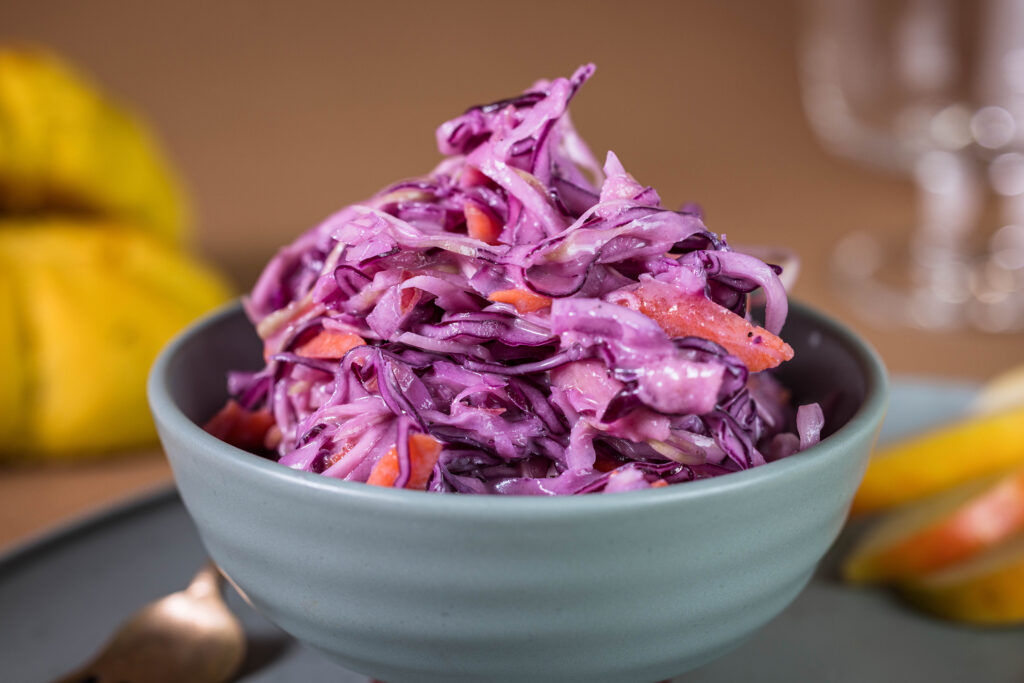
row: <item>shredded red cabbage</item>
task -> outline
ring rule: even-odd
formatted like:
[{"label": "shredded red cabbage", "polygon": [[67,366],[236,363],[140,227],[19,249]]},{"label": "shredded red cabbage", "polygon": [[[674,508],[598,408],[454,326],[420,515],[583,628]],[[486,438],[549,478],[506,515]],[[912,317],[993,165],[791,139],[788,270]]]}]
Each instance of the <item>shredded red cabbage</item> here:
[{"label": "shredded red cabbage", "polygon": [[[240,415],[270,411],[274,426],[262,435],[269,452],[283,465],[344,479],[442,492],[549,495],[635,490],[725,474],[784,457],[817,443],[824,419],[817,404],[793,410],[786,391],[766,370],[791,357],[793,351],[777,337],[787,315],[787,301],[777,267],[731,249],[723,238],[706,229],[700,209],[667,210],[653,189],[638,184],[611,152],[602,168],[571,125],[566,106],[595,70],[588,64],[567,79],[539,82],[524,95],[471,109],[439,127],[436,141],[445,158],[429,175],[390,186],[366,202],[346,207],[284,248],[271,260],[243,304],[265,345],[266,367],[255,373],[231,373],[228,387]],[[763,328],[750,321],[747,295],[760,288],[766,305]]]}]

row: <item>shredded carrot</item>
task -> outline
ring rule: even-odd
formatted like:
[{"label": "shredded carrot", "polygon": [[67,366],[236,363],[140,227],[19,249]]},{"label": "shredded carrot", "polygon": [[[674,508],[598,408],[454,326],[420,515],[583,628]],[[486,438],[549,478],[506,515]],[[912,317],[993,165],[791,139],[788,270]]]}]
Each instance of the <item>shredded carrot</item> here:
[{"label": "shredded carrot", "polygon": [[[411,489],[425,490],[430,476],[441,452],[441,443],[427,434],[416,433],[409,436],[409,454],[411,471],[405,487]],[[372,468],[367,483],[373,485],[388,487],[393,487],[400,473],[397,448],[393,446]]]},{"label": "shredded carrot", "polygon": [[413,309],[418,303],[422,297],[422,290],[412,287],[401,289],[400,302],[400,312],[404,315]]},{"label": "shredded carrot", "polygon": [[597,453],[593,467],[594,470],[602,472],[609,472],[616,469],[623,464],[622,461],[612,458],[602,453]]},{"label": "shredded carrot", "polygon": [[464,212],[469,236],[492,245],[498,243],[502,228],[497,219],[493,217],[490,213],[473,202],[467,201],[464,205]]},{"label": "shredded carrot", "polygon": [[552,302],[550,298],[530,291],[518,289],[509,289],[492,292],[488,297],[491,301],[512,304],[519,313],[527,313],[536,311],[550,306]]},{"label": "shredded carrot", "polygon": [[651,484],[651,488],[660,488],[668,486],[668,482],[662,479],[660,479],[655,481]]},{"label": "shredded carrot", "polygon": [[486,185],[490,182],[489,178],[475,167],[467,165],[463,167],[463,171],[458,182],[460,186],[466,188]]},{"label": "shredded carrot", "polygon": [[343,357],[347,351],[357,346],[365,344],[365,342],[359,335],[330,329],[323,329],[313,337],[299,346],[295,350],[296,355],[308,358],[316,358],[339,359]]},{"label": "shredded carrot", "polygon": [[253,451],[263,450],[265,446],[265,438],[269,429],[276,423],[269,410],[247,411],[233,399],[229,399],[222,409],[215,414],[203,427],[205,431],[222,440],[244,450]]},{"label": "shredded carrot", "polygon": [[681,294],[671,286],[656,282],[644,282],[631,291],[635,295],[636,303],[625,302],[628,307],[635,308],[656,322],[672,337],[695,336],[712,340],[740,359],[753,372],[775,367],[793,357],[793,349],[780,338],[763,328],[752,324],[744,318],[700,295]]},{"label": "shredded carrot", "polygon": [[392,447],[374,465],[367,480],[367,484],[385,487],[392,487],[400,473],[400,467],[398,459],[397,447]]}]

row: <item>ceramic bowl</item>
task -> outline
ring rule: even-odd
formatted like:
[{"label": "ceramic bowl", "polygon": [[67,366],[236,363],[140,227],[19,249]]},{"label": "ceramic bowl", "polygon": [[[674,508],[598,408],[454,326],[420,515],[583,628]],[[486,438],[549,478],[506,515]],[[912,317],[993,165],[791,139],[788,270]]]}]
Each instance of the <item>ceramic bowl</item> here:
[{"label": "ceramic bowl", "polygon": [[687,671],[729,651],[774,617],[796,597],[839,532],[883,418],[887,387],[884,368],[876,354],[852,333],[821,314],[794,303],[783,335],[797,353],[780,374],[799,402],[826,401],[836,417],[822,443],[792,457],[743,472],[646,491],[554,498],[451,495],[373,487],[293,470],[235,448],[207,434],[199,426],[225,402],[225,372],[261,364],[259,340],[236,304],[193,325],[163,351],[149,377],[149,401],[180,492],[210,555],[258,610],[291,635],[339,660],[345,667],[390,682],[653,682]]}]

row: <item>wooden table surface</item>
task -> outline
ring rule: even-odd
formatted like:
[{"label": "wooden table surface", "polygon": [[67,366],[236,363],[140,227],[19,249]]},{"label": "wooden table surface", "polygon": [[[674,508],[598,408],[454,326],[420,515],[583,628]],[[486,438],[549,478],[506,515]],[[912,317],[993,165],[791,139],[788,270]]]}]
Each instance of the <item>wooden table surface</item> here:
[{"label": "wooden table surface", "polygon": [[[908,179],[881,174],[828,155],[813,138],[801,111],[796,65],[801,6],[796,1],[582,2],[549,3],[532,0],[501,6],[476,2],[294,3],[189,2],[158,5],[107,0],[78,4],[39,0],[0,7],[0,43],[35,43],[55,48],[152,121],[190,189],[196,215],[195,247],[246,289],[274,249],[337,208],[364,197],[393,180],[425,172],[438,160],[432,130],[470,105],[517,93],[538,78],[569,74],[580,62],[595,61],[598,73],[573,103],[573,120],[598,155],[612,147],[639,181],[655,186],[668,206],[694,199],[704,206],[709,227],[740,244],[782,244],[798,249],[804,267],[794,295],[845,320],[877,346],[893,373],[982,379],[1024,360],[1024,335],[938,334],[875,327],[855,317],[832,287],[827,257],[841,234],[864,227],[907,232],[915,219],[914,193]],[[157,447],[90,464],[0,469],[0,549],[83,513],[170,480],[168,468]]]}]

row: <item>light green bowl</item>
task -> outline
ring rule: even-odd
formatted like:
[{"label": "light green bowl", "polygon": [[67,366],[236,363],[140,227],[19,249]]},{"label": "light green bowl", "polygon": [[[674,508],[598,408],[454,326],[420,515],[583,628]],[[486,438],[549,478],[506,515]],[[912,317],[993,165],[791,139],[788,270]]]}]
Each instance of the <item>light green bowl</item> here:
[{"label": "light green bowl", "polygon": [[225,372],[260,365],[260,344],[237,304],[198,322],[170,344],[157,359],[149,380],[149,401],[181,495],[210,555],[260,612],[296,638],[325,652],[349,668],[392,683],[427,681],[440,683],[525,681],[652,682],[684,672],[729,651],[774,617],[796,597],[839,532],[883,417],[887,391],[884,367],[875,353],[845,328],[805,307],[793,305],[784,335],[797,352],[782,374],[798,401],[822,400],[843,416],[843,426],[808,451],[748,471],[646,491],[554,498],[449,495],[366,486],[286,468],[223,443],[197,427],[225,401]]}]

